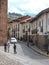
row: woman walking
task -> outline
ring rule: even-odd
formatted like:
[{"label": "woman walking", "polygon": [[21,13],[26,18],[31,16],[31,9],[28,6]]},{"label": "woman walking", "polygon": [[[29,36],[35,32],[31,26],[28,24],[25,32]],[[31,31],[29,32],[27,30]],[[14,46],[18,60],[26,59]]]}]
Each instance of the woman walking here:
[{"label": "woman walking", "polygon": [[10,45],[10,41],[7,42],[8,52],[9,52]]}]

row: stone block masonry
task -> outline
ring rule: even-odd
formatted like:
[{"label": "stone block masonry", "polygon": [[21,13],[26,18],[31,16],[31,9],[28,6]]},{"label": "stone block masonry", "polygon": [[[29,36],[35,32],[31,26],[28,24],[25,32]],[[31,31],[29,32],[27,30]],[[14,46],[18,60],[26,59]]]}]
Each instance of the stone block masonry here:
[{"label": "stone block masonry", "polygon": [[7,22],[8,24],[7,20],[8,22],[7,15],[7,0],[0,0],[0,45],[3,45],[7,40]]}]

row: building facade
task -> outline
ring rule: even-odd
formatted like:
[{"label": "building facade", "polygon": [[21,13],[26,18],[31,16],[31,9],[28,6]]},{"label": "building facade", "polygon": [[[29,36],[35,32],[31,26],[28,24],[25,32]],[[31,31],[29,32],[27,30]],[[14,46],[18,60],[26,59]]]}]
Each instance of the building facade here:
[{"label": "building facade", "polygon": [[[46,9],[42,11],[38,14],[36,15],[32,21],[32,23],[34,22],[36,26],[37,31],[36,34],[37,34],[36,37],[37,40],[35,41],[38,43],[36,43],[38,47],[44,50],[48,47],[45,46],[49,46],[49,8]],[[35,22],[36,20],[36,24]],[[32,24],[32,25],[33,25],[34,24]],[[35,26],[34,27],[35,29]],[[34,35],[34,37],[35,37],[35,36]]]},{"label": "building facade", "polygon": [[[14,33],[12,35],[14,34],[16,38],[20,39],[20,40],[22,39],[26,41],[32,41],[32,43],[33,43],[38,46],[38,47],[41,48],[42,50],[46,50],[49,47],[49,8],[46,9],[40,12],[39,14],[36,15],[36,16],[33,18],[27,15],[27,16],[23,16],[24,17],[18,18],[19,19],[13,20],[13,22],[11,23],[12,24],[10,28],[12,28],[11,30],[13,30],[12,33]],[[16,30],[16,29],[18,29]],[[13,32],[14,31],[14,32]],[[47,47],[46,47],[47,46]]]},{"label": "building facade", "polygon": [[20,20],[17,19],[13,20],[8,23],[9,25],[9,31],[8,29],[9,34],[9,38],[12,37],[17,37],[15,38],[19,39],[19,25],[20,27],[19,21]]},{"label": "building facade", "polygon": [[0,0],[0,45],[3,45],[7,40],[7,1],[9,0]]},{"label": "building facade", "polygon": [[30,41],[30,22],[32,18],[33,17],[28,17],[28,18],[20,22],[20,23],[22,27],[22,37],[24,41]]},{"label": "building facade", "polygon": [[31,31],[31,37],[32,43],[36,45],[37,41],[36,42],[37,38],[37,23],[35,19],[33,22],[33,18],[31,22],[30,23],[31,27],[30,31],[31,29],[30,33]]},{"label": "building facade", "polygon": [[28,16],[24,16],[16,19],[9,22],[9,26],[10,30],[9,29],[10,35],[9,33],[10,37],[12,36],[16,37],[16,38],[21,40],[22,38],[25,39],[23,38],[27,39],[27,35],[29,35],[29,26],[30,24],[29,23],[31,19],[31,17],[27,15]]}]

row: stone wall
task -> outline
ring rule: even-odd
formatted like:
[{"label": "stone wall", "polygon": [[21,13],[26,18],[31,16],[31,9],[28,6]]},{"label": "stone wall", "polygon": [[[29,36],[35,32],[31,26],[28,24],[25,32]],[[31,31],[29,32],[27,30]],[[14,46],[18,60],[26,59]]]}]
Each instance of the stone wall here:
[{"label": "stone wall", "polygon": [[37,38],[37,45],[40,49],[45,50],[45,46],[47,43],[47,37],[44,35],[38,35]]},{"label": "stone wall", "polygon": [[0,0],[0,45],[3,45],[7,40],[7,0]]}]

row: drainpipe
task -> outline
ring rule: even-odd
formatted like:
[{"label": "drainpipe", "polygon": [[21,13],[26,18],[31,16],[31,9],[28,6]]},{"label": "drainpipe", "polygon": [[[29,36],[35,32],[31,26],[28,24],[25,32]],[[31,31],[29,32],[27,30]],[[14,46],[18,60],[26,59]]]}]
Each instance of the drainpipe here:
[{"label": "drainpipe", "polygon": [[[36,31],[36,45],[38,45],[38,42],[37,31]],[[37,30],[37,19],[36,21],[36,30]]]},{"label": "drainpipe", "polygon": [[18,41],[19,39],[19,23],[18,25]]},{"label": "drainpipe", "polygon": [[[48,44],[47,35],[46,37],[46,43],[45,43],[47,46],[47,50],[46,48],[47,52],[47,54],[49,50],[48,49],[49,45]],[[46,14],[46,35],[47,33],[47,12]]]},{"label": "drainpipe", "polygon": [[30,40],[30,23],[29,25],[29,42]]},{"label": "drainpipe", "polygon": [[46,34],[47,32],[47,12],[46,14]]}]

